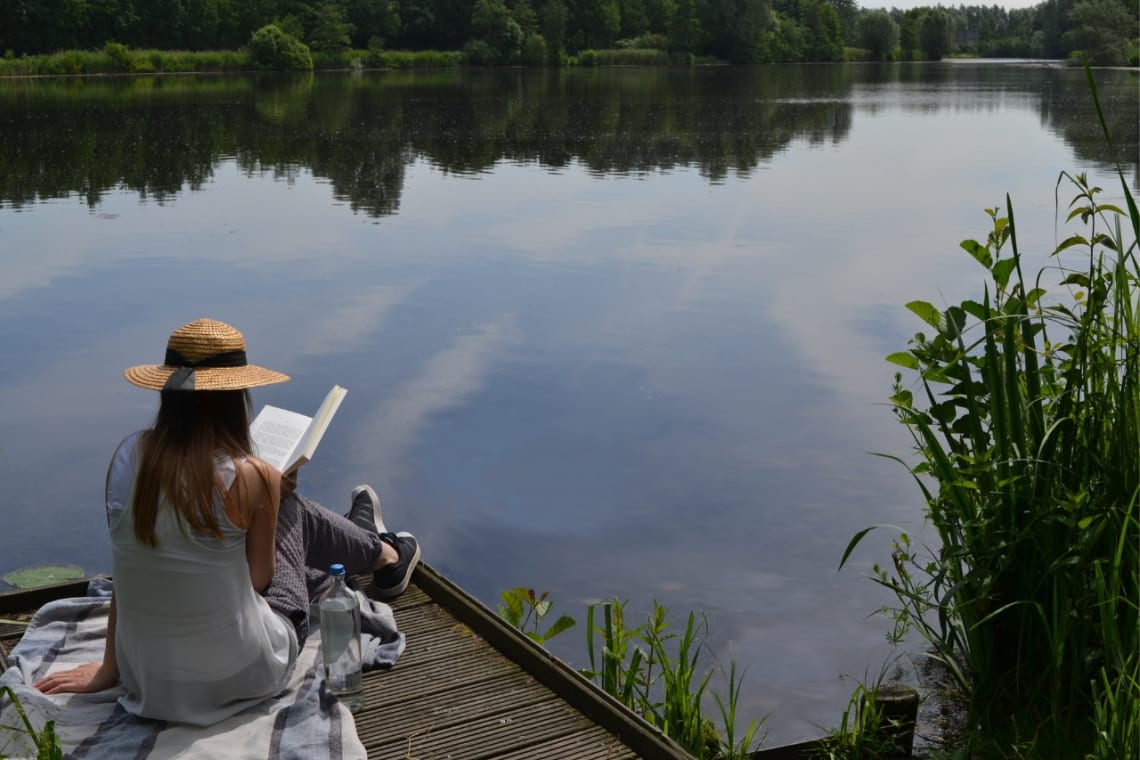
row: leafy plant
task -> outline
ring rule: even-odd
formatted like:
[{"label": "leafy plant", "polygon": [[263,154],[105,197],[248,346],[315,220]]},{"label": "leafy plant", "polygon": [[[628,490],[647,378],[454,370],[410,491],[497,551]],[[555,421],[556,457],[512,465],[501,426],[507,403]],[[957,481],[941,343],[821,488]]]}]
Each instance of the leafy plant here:
[{"label": "leafy plant", "polygon": [[536,643],[543,644],[577,624],[574,619],[566,615],[560,616],[543,631],[541,627],[542,622],[550,612],[552,604],[547,591],[538,596],[533,588],[519,586],[500,592],[502,602],[498,609],[498,614],[521,631]]},{"label": "leafy plant", "polygon": [[[12,741],[26,736],[30,740],[36,752],[35,756],[36,760],[62,760],[63,756],[62,746],[54,727],[54,721],[47,721],[42,729],[37,731],[29,719],[23,706],[12,689],[7,686],[0,686],[0,698],[5,698],[9,700],[22,725],[0,725],[0,731],[9,734],[9,740],[0,749],[0,757],[6,757],[3,753]],[[19,751],[24,751],[23,741]]]},{"label": "leafy plant", "polygon": [[[888,360],[917,375],[917,394],[896,375],[891,402],[895,413],[912,434],[920,461],[910,469],[924,497],[927,518],[938,531],[940,547],[917,551],[904,532],[896,538],[891,567],[875,566],[874,579],[895,594],[893,637],[917,630],[968,697],[971,721],[987,749],[1017,745],[1039,757],[1073,757],[1103,740],[1122,753],[1135,751],[1135,744],[1115,744],[1135,737],[1136,720],[1116,723],[1113,714],[1137,715],[1136,652],[1140,650],[1140,376],[1140,267],[1137,256],[1140,214],[1123,173],[1119,174],[1126,209],[1099,199],[1103,191],[1082,174],[1061,173],[1057,183],[1074,189],[1065,224],[1078,220],[1085,229],[1069,234],[1052,252],[1053,263],[1030,281],[1024,276],[1012,201],[987,211],[992,225],[985,241],[965,240],[960,246],[987,271],[990,279],[981,301],[968,300],[941,310],[922,300],[906,304],[928,327]],[[1058,276],[1062,295],[1051,295],[1040,284],[1050,275]],[[839,565],[845,563],[869,528],[852,538]]]},{"label": "leafy plant", "polygon": [[[818,760],[859,760],[892,757],[910,757],[914,728],[913,716],[907,709],[905,716],[899,715],[899,709],[892,709],[898,702],[891,702],[897,688],[884,682],[891,661],[887,661],[873,680],[865,673],[863,680],[859,680],[841,716],[839,725],[829,731],[818,743],[811,755]],[[907,690],[911,700],[917,698],[913,691]]]},{"label": "leafy plant", "polygon": [[[590,666],[583,674],[698,758],[747,758],[763,740],[762,727],[765,718],[751,721],[738,737],[736,714],[741,683],[734,662],[730,667],[728,696],[724,699],[714,695],[724,731],[723,736],[704,714],[705,697],[715,668],[701,672],[699,662],[707,632],[707,621],[690,612],[683,633],[672,633],[667,608],[654,601],[652,611],[642,625],[630,629],[625,622],[625,603],[617,599],[587,608],[587,643]],[[602,614],[601,626],[595,624],[599,606]]]}]

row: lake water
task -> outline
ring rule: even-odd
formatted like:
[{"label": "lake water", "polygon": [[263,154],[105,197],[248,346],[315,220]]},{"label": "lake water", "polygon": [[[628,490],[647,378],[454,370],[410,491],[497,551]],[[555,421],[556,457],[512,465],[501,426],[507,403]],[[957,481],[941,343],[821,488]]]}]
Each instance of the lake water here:
[{"label": "lake water", "polygon": [[223,319],[245,331],[251,360],[290,373],[294,382],[257,391],[254,400],[309,412],[335,382],[350,390],[316,458],[301,474],[305,491],[339,510],[358,481],[377,485],[391,527],[416,531],[427,560],[492,607],[501,589],[524,584],[552,592],[556,610],[580,621],[551,647],[576,666],[585,667],[585,605],[609,597],[628,599],[636,621],[655,598],[676,612],[705,611],[713,653],[747,668],[743,715],[767,714],[772,743],[816,735],[839,719],[854,683],[889,657],[886,618],[866,616],[888,599],[863,575],[888,554],[887,534],[865,547],[841,574],[835,568],[852,533],[875,522],[920,529],[921,495],[903,468],[870,452],[910,455],[910,440],[885,405],[894,371],[883,359],[922,327],[903,303],[980,297],[984,271],[957,246],[989,231],[984,209],[1013,197],[1022,247],[1036,270],[1057,241],[1055,189],[1060,171],[1089,171],[1113,198],[1121,195],[1110,162],[1120,160],[1130,185],[1137,187],[1138,77],[1134,70],[1095,74],[1119,150],[1104,148],[1082,73],[1052,66],[982,64],[331,74],[282,79],[225,77],[7,81],[0,84],[0,480],[4,487],[0,572],[32,564],[70,562],[93,572],[111,569],[101,494],[106,461],[121,436],[150,422],[157,398],[121,379],[126,365],[161,361],[168,332],[199,316]]}]

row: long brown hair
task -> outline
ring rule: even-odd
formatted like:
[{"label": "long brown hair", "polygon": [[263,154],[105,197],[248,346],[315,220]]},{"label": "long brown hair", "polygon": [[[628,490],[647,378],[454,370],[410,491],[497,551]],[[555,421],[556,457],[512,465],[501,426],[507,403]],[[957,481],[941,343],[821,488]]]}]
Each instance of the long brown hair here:
[{"label": "long brown hair", "polygon": [[183,529],[221,537],[221,530],[215,513],[214,500],[219,493],[215,473],[215,459],[222,454],[237,458],[253,453],[249,430],[251,402],[248,390],[218,391],[185,391],[163,390],[159,409],[153,427],[144,433],[141,442],[141,457],[132,505],[134,534],[140,542],[153,547],[158,544],[155,526],[160,503],[163,499],[171,505]]}]

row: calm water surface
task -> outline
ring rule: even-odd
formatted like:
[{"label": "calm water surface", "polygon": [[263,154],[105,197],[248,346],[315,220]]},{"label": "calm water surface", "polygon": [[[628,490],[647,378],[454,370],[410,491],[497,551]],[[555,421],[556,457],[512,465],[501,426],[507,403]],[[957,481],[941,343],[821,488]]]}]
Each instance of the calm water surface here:
[{"label": "calm water surface", "polygon": [[1119,197],[1110,162],[1121,159],[1128,182],[1137,185],[1137,72],[1096,74],[1120,152],[1102,147],[1081,72],[1036,66],[946,64],[888,68],[817,66],[735,69],[324,75],[295,79],[181,78],[0,82],[0,481],[4,486],[0,571],[48,561],[111,569],[100,495],[107,458],[121,436],[150,422],[157,399],[120,378],[126,365],[159,361],[171,329],[201,315],[227,320],[245,331],[252,361],[289,372],[295,381],[255,393],[255,401],[311,411],[334,382],[350,391],[302,486],[339,510],[358,481],[377,485],[391,526],[419,534],[427,560],[491,605],[502,588],[525,583],[547,591],[580,626],[554,643],[556,652],[583,667],[585,605],[618,595],[639,615],[653,601],[707,613],[714,652],[747,667],[745,714],[768,713],[772,742],[807,737],[836,722],[856,677],[884,662],[886,619],[865,617],[887,599],[863,576],[888,547],[871,543],[842,574],[835,567],[850,535],[873,522],[920,528],[921,496],[903,469],[868,452],[909,453],[909,441],[884,404],[893,372],[883,360],[921,327],[902,305],[916,297],[938,303],[980,294],[983,272],[957,245],[988,230],[984,208],[1014,197],[1022,247],[1040,265],[1055,242],[1054,189],[1059,171],[1088,171]]}]

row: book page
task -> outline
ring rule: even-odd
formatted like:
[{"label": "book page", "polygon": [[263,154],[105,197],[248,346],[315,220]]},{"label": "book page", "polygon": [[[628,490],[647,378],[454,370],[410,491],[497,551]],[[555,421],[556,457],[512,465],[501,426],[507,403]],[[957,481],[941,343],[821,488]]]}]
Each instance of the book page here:
[{"label": "book page", "polygon": [[288,472],[311,459],[332,418],[336,412],[347,391],[339,385],[334,385],[313,417],[307,432],[298,443],[284,472]]},{"label": "book page", "polygon": [[313,420],[305,415],[269,405],[266,405],[257,416],[251,425],[250,432],[255,455],[283,472],[293,459],[300,443]]}]

